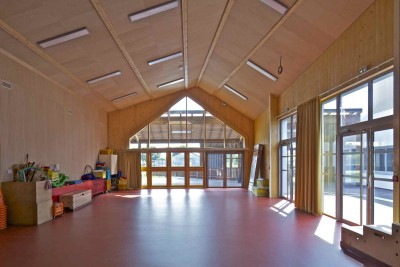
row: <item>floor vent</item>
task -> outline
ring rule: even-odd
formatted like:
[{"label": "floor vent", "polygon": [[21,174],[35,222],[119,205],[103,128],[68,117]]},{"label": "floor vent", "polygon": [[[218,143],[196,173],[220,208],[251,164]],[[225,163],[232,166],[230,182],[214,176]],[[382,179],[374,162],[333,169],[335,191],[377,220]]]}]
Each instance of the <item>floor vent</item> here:
[{"label": "floor vent", "polygon": [[12,90],[12,84],[8,82],[2,80],[1,82],[1,86],[9,90]]}]

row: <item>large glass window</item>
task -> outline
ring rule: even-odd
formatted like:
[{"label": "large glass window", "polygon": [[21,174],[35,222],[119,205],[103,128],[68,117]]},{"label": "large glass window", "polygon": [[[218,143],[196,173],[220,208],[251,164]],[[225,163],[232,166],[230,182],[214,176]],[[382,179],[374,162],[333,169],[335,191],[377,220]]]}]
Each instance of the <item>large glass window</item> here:
[{"label": "large glass window", "polygon": [[[207,111],[190,98],[184,97],[165,112],[129,139],[129,148],[138,149],[142,154],[142,168],[141,177],[142,187],[150,188],[193,187],[243,187],[243,168],[245,140],[243,136]],[[221,155],[222,158],[210,156],[208,164],[206,164],[206,155],[209,151],[214,155]]]},{"label": "large glass window", "polygon": [[391,72],[366,82],[323,102],[321,121],[322,128],[321,141],[321,176],[323,183],[323,213],[338,218],[343,221],[358,224],[390,224],[393,220],[393,182],[391,178],[393,174],[393,118],[393,73]]},{"label": "large glass window", "polygon": [[345,126],[369,120],[368,119],[368,85],[366,84],[357,88],[345,93],[341,97],[340,101],[341,105],[340,108],[341,122],[341,126]]},{"label": "large glass window", "polygon": [[321,126],[322,124],[322,159],[321,164],[323,188],[323,209],[324,213],[334,217],[336,216],[336,187],[337,183],[336,178],[336,144],[337,122],[337,102],[335,98],[331,100],[327,101],[322,104],[322,121]]},{"label": "large glass window", "polygon": [[292,115],[292,116],[285,118],[280,121],[280,136],[279,151],[280,155],[279,162],[280,169],[279,174],[280,186],[280,196],[289,200],[293,201],[295,198],[295,166],[296,138],[296,134],[297,114]]},{"label": "large glass window", "polygon": [[152,148],[205,148],[245,148],[245,139],[239,133],[205,110],[198,104],[188,97],[184,97],[166,112],[152,122],[130,138],[129,149]]},{"label": "large glass window", "polygon": [[393,73],[389,73],[373,81],[373,119],[375,119],[387,116],[393,115]]}]

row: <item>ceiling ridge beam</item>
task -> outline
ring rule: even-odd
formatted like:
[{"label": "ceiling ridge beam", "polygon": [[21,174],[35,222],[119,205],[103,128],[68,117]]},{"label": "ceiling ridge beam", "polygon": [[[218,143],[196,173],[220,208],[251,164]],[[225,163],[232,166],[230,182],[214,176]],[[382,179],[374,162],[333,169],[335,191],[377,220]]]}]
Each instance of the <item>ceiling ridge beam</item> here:
[{"label": "ceiling ridge beam", "polygon": [[141,84],[147,95],[153,100],[153,96],[145,81],[140,72],[126,48],[119,36],[114,26],[108,16],[105,10],[100,1],[101,0],[91,0],[91,2],[104,24],[120,50],[125,58],[127,62],[133,71],[135,75]]},{"label": "ceiling ridge beam", "polygon": [[79,85],[84,89],[92,94],[100,100],[109,106],[110,106],[115,110],[119,109],[119,108],[102,95],[89,87],[83,82],[79,79],[69,70],[52,57],[46,53],[34,43],[33,43],[20,33],[14,29],[4,21],[0,18],[0,28],[6,32],[36,54],[41,58],[46,61],[52,65]]},{"label": "ceiling ridge beam", "polygon": [[188,0],[181,0],[181,6],[182,26],[182,31],[183,51],[183,64],[184,78],[185,88],[187,91],[188,87]]},{"label": "ceiling ridge beam", "polygon": [[218,93],[224,85],[227,82],[246,64],[247,60],[249,60],[251,56],[255,54],[258,49],[267,41],[271,38],[271,37],[281,26],[295,11],[297,8],[301,6],[304,1],[305,0],[297,0],[297,1],[288,11],[283,17],[277,21],[271,29],[261,40],[249,53],[244,59],[224,80],[212,94],[214,95]]},{"label": "ceiling ridge beam", "polygon": [[233,6],[235,0],[228,0],[227,4],[226,5],[222,16],[215,34],[211,45],[208,52],[207,56],[203,64],[201,71],[197,80],[196,87],[199,87],[199,85],[206,69],[209,63],[211,57],[213,53],[221,35],[222,31],[229,16],[231,10]]}]

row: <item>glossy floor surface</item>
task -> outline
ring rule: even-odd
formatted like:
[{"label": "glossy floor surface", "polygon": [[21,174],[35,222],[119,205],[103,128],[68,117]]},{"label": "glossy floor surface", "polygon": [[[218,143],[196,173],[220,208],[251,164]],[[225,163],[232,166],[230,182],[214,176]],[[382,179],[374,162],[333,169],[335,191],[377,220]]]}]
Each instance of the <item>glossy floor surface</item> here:
[{"label": "glossy floor surface", "polygon": [[244,189],[172,189],[154,189],[151,190],[116,192],[96,196],[92,204],[74,212],[67,213],[62,216],[38,226],[26,227],[9,227],[5,230],[0,230],[0,266],[39,266],[43,267],[54,266],[94,266],[175,266],[247,266],[363,266],[345,254],[339,249],[340,233],[340,224],[327,217],[317,217],[293,210],[293,205],[283,200],[255,197]]}]

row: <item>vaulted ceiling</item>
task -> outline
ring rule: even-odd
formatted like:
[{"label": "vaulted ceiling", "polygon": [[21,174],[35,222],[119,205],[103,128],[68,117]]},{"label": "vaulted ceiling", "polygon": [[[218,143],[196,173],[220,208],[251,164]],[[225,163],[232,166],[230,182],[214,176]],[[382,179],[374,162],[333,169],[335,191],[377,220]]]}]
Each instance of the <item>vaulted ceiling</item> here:
[{"label": "vaulted ceiling", "polygon": [[[0,52],[6,54],[68,90],[80,95],[84,95],[107,111],[121,109],[147,100],[161,97],[182,90],[198,87],[219,98],[254,120],[266,107],[265,101],[270,93],[278,96],[307,69],[318,56],[322,54],[343,31],[363,13],[374,0],[280,0],[289,10],[283,15],[259,0],[180,0],[177,7],[136,21],[130,21],[129,15],[169,2],[168,0],[0,0]],[[39,47],[38,42],[84,27],[88,28],[89,34],[67,42],[45,48]],[[272,81],[246,64],[248,59],[279,79]],[[182,56],[150,66],[149,61],[180,52]],[[93,83],[86,81],[120,70],[121,75]],[[246,96],[245,100],[225,89],[225,84]],[[182,82],[160,88],[157,86],[182,78]],[[280,63],[284,72],[277,74]],[[120,98],[133,93],[137,94],[124,98]]]}]

